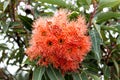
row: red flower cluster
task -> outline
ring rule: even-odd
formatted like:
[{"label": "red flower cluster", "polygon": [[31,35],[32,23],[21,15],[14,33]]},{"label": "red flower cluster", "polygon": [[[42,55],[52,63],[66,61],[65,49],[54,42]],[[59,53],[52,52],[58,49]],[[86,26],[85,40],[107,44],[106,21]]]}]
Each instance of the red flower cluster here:
[{"label": "red flower cluster", "polygon": [[84,18],[81,16],[80,15],[76,21],[69,21],[67,15],[68,17],[68,12],[64,10],[59,10],[57,13],[56,12],[52,18],[40,18],[34,22],[33,26],[34,30],[33,31],[32,38],[30,41],[30,46],[31,47],[27,48],[26,53],[29,57],[31,60],[35,59],[39,57],[40,58],[38,62],[39,65],[48,66],[48,64],[52,64],[53,66],[54,67],[60,69],[62,72],[75,71],[79,68],[79,65],[83,60],[85,56],[90,50],[91,46],[90,37],[85,35],[87,33],[87,29]]}]

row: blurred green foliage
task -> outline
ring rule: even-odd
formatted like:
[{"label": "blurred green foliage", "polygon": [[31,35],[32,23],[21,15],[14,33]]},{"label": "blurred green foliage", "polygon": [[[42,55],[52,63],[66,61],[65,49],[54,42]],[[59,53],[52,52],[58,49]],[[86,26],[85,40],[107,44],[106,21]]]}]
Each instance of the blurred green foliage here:
[{"label": "blurred green foliage", "polygon": [[[6,80],[4,76],[3,75],[8,76],[6,77],[10,80],[94,80],[120,80],[120,0],[6,0],[4,1],[0,0],[0,37],[1,35],[0,44],[0,63],[2,63],[6,64],[5,68],[1,68],[0,75],[0,80]],[[85,16],[88,28],[88,33],[91,37],[92,45],[92,49],[86,57],[81,66],[80,67],[79,72],[75,73],[69,73],[64,76],[62,75],[60,71],[55,69],[50,66],[47,68],[43,67],[39,67],[34,64],[37,62],[31,62],[26,56],[24,52],[28,44],[29,39],[30,39],[32,27],[32,22],[40,16],[44,17],[48,17],[53,15],[56,10],[60,9],[61,8],[67,9],[71,11],[71,15],[69,16],[70,20],[75,19],[78,15],[82,15]],[[13,75],[7,72],[6,73],[8,64],[9,65],[15,65],[19,67],[15,74]],[[28,11],[24,6],[29,5],[33,8],[28,8]],[[25,3],[21,7],[20,3]],[[19,13],[21,9],[22,13]],[[26,12],[29,11],[28,13]]]}]

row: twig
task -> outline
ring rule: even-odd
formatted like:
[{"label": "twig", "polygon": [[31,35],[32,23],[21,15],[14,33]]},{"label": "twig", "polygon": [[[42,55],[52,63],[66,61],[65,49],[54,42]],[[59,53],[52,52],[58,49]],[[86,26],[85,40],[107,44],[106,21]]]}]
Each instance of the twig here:
[{"label": "twig", "polygon": [[90,19],[87,25],[88,25],[88,28],[91,28],[92,22],[93,19],[96,13],[97,8],[97,4],[96,0],[92,0],[94,10],[90,15]]}]

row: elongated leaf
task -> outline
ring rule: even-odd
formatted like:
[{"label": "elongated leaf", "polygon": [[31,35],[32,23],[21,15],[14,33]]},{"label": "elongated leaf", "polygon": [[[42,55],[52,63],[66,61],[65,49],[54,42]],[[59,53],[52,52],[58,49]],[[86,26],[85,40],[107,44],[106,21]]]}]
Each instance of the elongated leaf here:
[{"label": "elongated leaf", "polygon": [[85,72],[82,72],[81,75],[82,80],[88,80],[87,76]]},{"label": "elongated leaf", "polygon": [[64,2],[66,1],[60,0],[38,0],[44,3],[45,2],[50,4],[54,4],[58,5],[62,7],[66,7],[68,5]]},{"label": "elongated leaf", "polygon": [[38,0],[44,3],[47,3],[57,5],[64,8],[74,9],[74,6],[70,4],[65,4],[67,3],[63,0]]},{"label": "elongated leaf", "polygon": [[72,74],[73,80],[82,80],[80,73],[74,73]]},{"label": "elongated leaf", "polygon": [[100,5],[98,9],[101,10],[106,7],[112,7],[116,6],[120,4],[120,0],[100,0],[100,4],[98,5]]},{"label": "elongated leaf", "polygon": [[11,22],[5,22],[7,23],[0,22],[0,25],[3,29],[4,33],[6,33],[9,27],[10,23]]},{"label": "elongated leaf", "polygon": [[42,80],[42,77],[45,71],[45,67],[36,67],[33,73],[33,80]]},{"label": "elongated leaf", "polygon": [[75,11],[74,11],[68,16],[70,20],[76,20],[79,15],[79,12]]},{"label": "elongated leaf", "polygon": [[65,80],[59,70],[55,69],[51,66],[49,66],[46,70],[47,74],[50,79],[51,80]]},{"label": "elongated leaf", "polygon": [[119,32],[120,35],[120,24],[119,24],[115,26]]},{"label": "elongated leaf", "polygon": [[9,4],[10,0],[6,1],[5,1],[3,6],[3,10],[4,12]]},{"label": "elongated leaf", "polygon": [[101,40],[97,31],[96,30],[92,30],[91,29],[90,34],[92,41],[92,50],[95,54],[95,59],[98,60],[99,63],[101,59],[100,46]]},{"label": "elongated leaf", "polygon": [[20,22],[10,22],[10,23],[9,27],[13,27],[21,25],[20,24]]},{"label": "elongated leaf", "polygon": [[97,23],[100,23],[105,22],[110,19],[115,18],[116,19],[120,17],[120,13],[118,12],[108,12],[104,13],[99,13],[97,16]]},{"label": "elongated leaf", "polygon": [[93,74],[89,74],[92,78],[92,79],[96,80],[100,80],[101,79],[97,76]]},{"label": "elongated leaf", "polygon": [[120,44],[120,35],[117,39],[117,44]]},{"label": "elongated leaf", "polygon": [[112,30],[112,31],[120,33],[120,31],[116,28],[118,27],[113,25],[111,26],[104,26],[106,25],[100,27],[102,28],[100,29],[105,30]]},{"label": "elongated leaf", "polygon": [[29,58],[27,58],[24,63],[25,64],[31,65],[34,66],[36,65],[35,61],[30,61]]},{"label": "elongated leaf", "polygon": [[99,35],[102,41],[103,41],[103,40],[100,30],[101,32],[101,26],[96,24],[94,24],[95,26],[95,28]]},{"label": "elongated leaf", "polygon": [[116,60],[112,58],[113,61],[116,69],[117,75],[119,76],[120,71],[119,66]]},{"label": "elongated leaf", "polygon": [[20,15],[18,16],[27,30],[31,31],[32,27],[31,25],[32,25],[33,20],[32,19],[25,16]]},{"label": "elongated leaf", "polygon": [[105,80],[109,80],[110,74],[110,70],[108,66],[104,64],[104,70],[103,68],[104,78]]},{"label": "elongated leaf", "polygon": [[3,9],[3,5],[4,4],[0,3],[0,8],[1,12]]},{"label": "elongated leaf", "polygon": [[81,72],[83,73],[74,73],[72,74],[73,80],[88,80],[85,72]]},{"label": "elongated leaf", "polygon": [[[85,61],[82,63],[87,69],[85,70],[85,73],[98,74],[98,71],[101,69],[99,68],[97,59],[95,58],[94,59],[89,59],[89,61]],[[94,58],[95,56],[93,55]],[[93,53],[94,54],[94,53]]]},{"label": "elongated leaf", "polygon": [[91,0],[77,0],[77,4],[80,6],[88,5],[88,7],[91,3]]},{"label": "elongated leaf", "polygon": [[2,43],[0,45],[0,50],[2,50],[9,49],[6,44]]}]

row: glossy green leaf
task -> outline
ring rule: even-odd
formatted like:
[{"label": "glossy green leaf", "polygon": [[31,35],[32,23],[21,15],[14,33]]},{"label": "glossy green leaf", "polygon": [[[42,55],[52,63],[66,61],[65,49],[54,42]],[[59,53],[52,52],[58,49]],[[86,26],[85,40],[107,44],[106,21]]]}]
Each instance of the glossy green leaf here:
[{"label": "glossy green leaf", "polygon": [[63,76],[59,70],[55,69],[51,66],[49,66],[46,70],[47,74],[50,79],[51,80],[65,80]]},{"label": "glossy green leaf", "polygon": [[8,6],[10,2],[10,0],[6,1],[5,0],[3,7],[3,11],[5,11]]},{"label": "glossy green leaf", "polygon": [[32,29],[32,24],[33,20],[32,19],[25,16],[20,15],[18,16],[27,30],[31,31]]},{"label": "glossy green leaf", "polygon": [[97,17],[97,23],[100,23],[108,21],[110,19],[114,19],[112,18],[118,19],[120,17],[120,13],[118,12],[107,12],[103,13],[99,13],[96,17]]},{"label": "glossy green leaf", "polygon": [[91,29],[90,34],[92,41],[92,50],[95,54],[95,59],[98,60],[99,63],[101,59],[101,54],[100,47],[101,39],[97,31],[96,30],[92,30]]},{"label": "glossy green leaf", "polygon": [[35,67],[35,69],[33,73],[33,80],[42,80],[42,77],[45,71],[45,67]]},{"label": "glossy green leaf", "polygon": [[98,9],[101,10],[106,7],[112,7],[116,6],[120,4],[120,0],[100,0],[100,3]]}]

